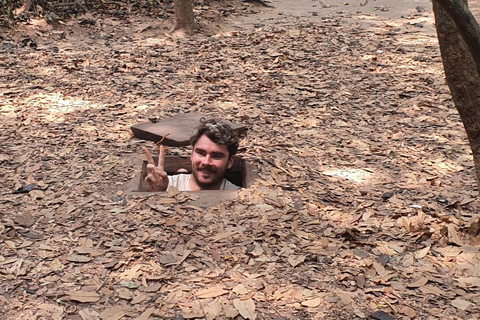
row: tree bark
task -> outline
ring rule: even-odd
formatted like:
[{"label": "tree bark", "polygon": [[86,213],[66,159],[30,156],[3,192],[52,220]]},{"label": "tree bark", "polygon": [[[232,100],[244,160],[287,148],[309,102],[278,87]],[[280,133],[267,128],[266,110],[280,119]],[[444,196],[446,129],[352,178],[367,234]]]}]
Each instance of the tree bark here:
[{"label": "tree bark", "polygon": [[[447,10],[440,4],[445,0],[433,0],[433,8],[437,32],[441,54],[445,71],[446,79],[454,102],[464,126],[472,151],[478,189],[480,190],[480,85],[480,73],[477,68],[473,54],[462,37],[454,21]],[[463,6],[468,9],[465,0]],[[460,26],[463,23],[459,21]]]},{"label": "tree bark", "polygon": [[24,12],[28,12],[29,11],[31,6],[32,6],[33,2],[32,0],[25,0],[22,6],[22,7],[19,8],[15,10],[15,14],[18,15]]},{"label": "tree bark", "polygon": [[192,34],[194,29],[195,21],[194,23],[193,6],[193,0],[174,0],[175,12],[175,21],[174,26],[170,32],[171,33],[178,30],[183,30],[187,34]]},{"label": "tree bark", "polygon": [[466,1],[458,0],[436,0],[448,13],[456,25],[461,35],[471,52],[475,60],[478,72],[480,73],[480,28],[476,20],[469,9]]}]

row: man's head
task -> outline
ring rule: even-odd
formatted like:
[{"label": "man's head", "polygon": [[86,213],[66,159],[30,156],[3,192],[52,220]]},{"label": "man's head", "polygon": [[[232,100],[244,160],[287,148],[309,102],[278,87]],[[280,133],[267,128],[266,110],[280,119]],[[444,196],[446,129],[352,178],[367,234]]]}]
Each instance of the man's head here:
[{"label": "man's head", "polygon": [[196,128],[190,140],[193,148],[191,156],[192,168],[192,175],[197,185],[202,189],[218,189],[222,182],[227,170],[233,166],[234,158],[239,146],[238,137],[229,125],[223,124],[215,120],[209,120],[204,122]]},{"label": "man's head", "polygon": [[228,149],[229,157],[234,156],[237,152],[239,144],[238,136],[228,124],[223,124],[216,120],[211,119],[201,123],[195,130],[191,136],[190,141],[193,148],[201,136],[205,135],[213,142],[219,145],[224,145]]}]

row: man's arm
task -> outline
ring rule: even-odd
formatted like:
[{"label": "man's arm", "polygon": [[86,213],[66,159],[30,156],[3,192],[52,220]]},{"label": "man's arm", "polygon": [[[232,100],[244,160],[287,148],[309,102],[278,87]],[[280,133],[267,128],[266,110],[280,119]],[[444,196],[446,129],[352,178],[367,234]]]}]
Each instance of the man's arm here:
[{"label": "man's arm", "polygon": [[141,147],[146,156],[147,160],[147,174],[145,180],[147,184],[147,188],[149,192],[163,191],[167,190],[169,182],[167,174],[164,169],[164,147],[160,145],[159,149],[158,166],[155,165],[153,158],[149,151],[146,147]]}]

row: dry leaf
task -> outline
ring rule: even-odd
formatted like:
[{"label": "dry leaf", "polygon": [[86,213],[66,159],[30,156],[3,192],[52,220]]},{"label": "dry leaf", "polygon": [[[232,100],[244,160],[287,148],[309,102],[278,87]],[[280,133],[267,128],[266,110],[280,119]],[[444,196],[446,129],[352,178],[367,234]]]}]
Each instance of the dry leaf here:
[{"label": "dry leaf", "polygon": [[411,223],[407,217],[401,217],[401,222],[405,229],[409,232],[411,231]]},{"label": "dry leaf", "polygon": [[306,255],[302,255],[298,256],[291,255],[288,257],[288,261],[292,267],[295,267],[305,261]]},{"label": "dry leaf", "polygon": [[418,288],[420,289],[420,291],[425,294],[433,294],[438,296],[442,296],[446,293],[437,287],[431,286],[422,286]]},{"label": "dry leaf", "polygon": [[351,293],[345,292],[338,292],[337,295],[340,299],[340,302],[344,305],[350,305],[352,297],[351,298]]},{"label": "dry leaf", "polygon": [[222,305],[223,313],[227,319],[232,319],[236,317],[239,313],[237,309],[233,306],[230,304],[223,303]]},{"label": "dry leaf", "polygon": [[428,278],[424,277],[422,278],[421,278],[412,283],[407,285],[408,288],[416,288],[424,286],[428,281]]},{"label": "dry leaf", "polygon": [[228,238],[237,233],[236,231],[228,231],[217,234],[213,237],[212,238],[213,242],[216,242],[222,240],[226,238]]},{"label": "dry leaf", "polygon": [[232,289],[232,293],[233,292],[238,295],[242,295],[246,294],[250,292],[243,284],[240,284],[238,285]]},{"label": "dry leaf", "polygon": [[88,309],[84,309],[79,311],[79,315],[81,316],[83,320],[98,320],[99,316],[99,313],[95,311],[91,311]]},{"label": "dry leaf", "polygon": [[155,308],[153,307],[151,307],[146,310],[138,317],[134,320],[148,320],[155,310]]},{"label": "dry leaf", "polygon": [[161,283],[158,283],[147,287],[143,287],[143,286],[138,289],[144,292],[156,292],[160,289],[162,285]]},{"label": "dry leaf", "polygon": [[315,298],[313,299],[304,301],[301,303],[303,306],[310,307],[318,307],[320,304],[322,300],[321,298]]},{"label": "dry leaf", "polygon": [[141,263],[136,265],[131,268],[125,271],[120,275],[120,279],[125,280],[132,280],[138,278],[138,277],[140,273],[139,271],[142,267]]},{"label": "dry leaf", "polygon": [[400,312],[406,315],[412,319],[416,317],[417,314],[416,311],[411,308],[407,306],[403,306],[405,307],[401,308]]},{"label": "dry leaf", "polygon": [[116,306],[105,309],[103,312],[101,312],[99,316],[101,320],[118,320],[125,316],[126,312],[129,308],[126,306]]},{"label": "dry leaf", "polygon": [[159,258],[159,262],[163,264],[168,265],[175,264],[179,259],[180,258],[170,252],[164,254]]},{"label": "dry leaf", "polygon": [[423,249],[416,252],[415,253],[415,258],[420,259],[424,257],[429,253],[431,247],[430,245],[428,246]]},{"label": "dry leaf", "polygon": [[74,254],[67,256],[67,260],[71,262],[75,262],[84,263],[89,262],[93,259],[91,258],[86,256]]},{"label": "dry leaf", "polygon": [[235,299],[234,301],[234,305],[240,314],[240,315],[246,319],[255,320],[256,318],[255,308],[255,304],[253,300],[251,299],[245,300]]},{"label": "dry leaf", "polygon": [[26,212],[21,215],[16,217],[15,218],[15,222],[19,224],[19,225],[23,227],[27,227],[27,228],[31,226],[35,223],[35,219],[30,213]]},{"label": "dry leaf", "polygon": [[50,268],[54,271],[60,271],[64,269],[64,265],[57,259],[54,259],[50,264]]},{"label": "dry leaf", "polygon": [[58,305],[52,304],[43,303],[38,306],[40,309],[48,311],[48,318],[54,320],[62,320],[64,311],[62,307]]},{"label": "dry leaf", "polygon": [[452,306],[453,306],[458,309],[462,310],[466,311],[465,310],[469,309],[469,307],[473,305],[473,303],[469,301],[464,300],[457,298],[456,299],[451,301]]},{"label": "dry leaf", "polygon": [[121,288],[117,290],[116,291],[116,292],[119,298],[122,299],[128,300],[132,299],[132,293],[129,289],[125,288]]},{"label": "dry leaf", "polygon": [[186,310],[181,310],[181,316],[183,316],[179,319],[199,319],[204,318],[204,312],[202,311],[193,311],[189,309],[184,309]]},{"label": "dry leaf", "polygon": [[229,292],[223,289],[223,288],[219,286],[220,287],[214,287],[201,290],[196,293],[196,296],[201,299],[218,297],[227,293]]},{"label": "dry leaf", "polygon": [[27,173],[30,173],[36,171],[41,168],[41,163],[36,163],[36,164],[32,166],[25,169],[26,174]]},{"label": "dry leaf", "polygon": [[99,294],[95,292],[77,291],[70,291],[65,294],[67,294],[69,299],[72,300],[80,302],[96,302],[100,300],[100,296]]},{"label": "dry leaf", "polygon": [[448,242],[459,246],[463,246],[464,244],[460,237],[460,232],[454,224],[450,224],[447,226],[448,234]]},{"label": "dry leaf", "polygon": [[222,307],[221,303],[217,300],[215,300],[204,308],[205,316],[207,320],[212,320],[214,319],[221,314],[222,310],[223,310]]},{"label": "dry leaf", "polygon": [[459,284],[459,286],[460,286],[464,288],[469,288],[473,287],[480,288],[480,277],[460,277],[455,279]]},{"label": "dry leaf", "polygon": [[142,302],[146,299],[146,295],[137,293],[132,299],[130,302],[133,306],[134,305]]}]

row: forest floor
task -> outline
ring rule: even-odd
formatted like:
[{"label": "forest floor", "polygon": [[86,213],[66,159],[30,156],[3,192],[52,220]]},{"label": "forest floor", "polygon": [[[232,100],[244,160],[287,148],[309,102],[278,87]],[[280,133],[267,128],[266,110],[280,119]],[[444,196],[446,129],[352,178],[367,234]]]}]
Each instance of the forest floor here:
[{"label": "forest floor", "polygon": [[[172,19],[117,10],[114,15],[88,13],[52,26],[37,18],[1,34],[0,55],[0,304],[2,319],[453,319],[478,319],[480,315],[479,204],[470,147],[446,85],[428,1],[405,1],[405,12],[398,13],[399,1],[301,1],[293,8],[285,1],[270,1],[275,8],[240,2],[213,2],[195,7],[201,31],[189,38],[165,36]],[[204,208],[194,205],[195,193],[164,193],[151,196],[128,195],[124,188],[140,169],[141,146],[154,144],[134,138],[129,127],[152,118],[162,118],[193,111],[247,125],[249,134],[242,142],[240,154],[259,169],[255,186],[240,191],[238,197]],[[170,148],[169,154],[187,155],[189,148]],[[306,3],[301,13],[292,12]]]}]

